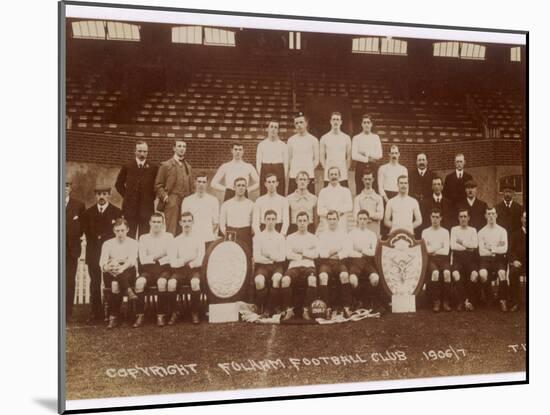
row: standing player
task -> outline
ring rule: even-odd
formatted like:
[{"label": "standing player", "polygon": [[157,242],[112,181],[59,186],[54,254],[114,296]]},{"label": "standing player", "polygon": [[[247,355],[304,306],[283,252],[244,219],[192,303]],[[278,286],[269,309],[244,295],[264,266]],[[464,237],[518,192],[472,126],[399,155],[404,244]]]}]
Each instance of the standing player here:
[{"label": "standing player", "polygon": [[[172,274],[167,283],[168,299],[168,314],[171,316],[168,324],[172,325],[176,323],[177,319],[176,305],[177,299],[177,289],[183,285],[190,285],[191,289],[190,302],[192,320],[193,324],[199,324],[200,299],[202,286],[201,277],[202,273],[201,268],[205,252],[205,248],[204,241],[193,234],[193,215],[189,212],[182,212],[180,223],[182,227],[182,233],[172,241],[169,251],[169,259],[172,270]],[[161,320],[158,325],[163,325]]]},{"label": "standing player", "polygon": [[433,208],[430,215],[432,226],[422,231],[422,238],[425,242],[428,255],[428,275],[431,277],[428,283],[428,287],[433,306],[433,312],[440,312],[442,302],[444,311],[451,311],[450,302],[450,297],[451,275],[449,260],[449,251],[450,243],[448,230],[440,226],[442,217],[441,211],[437,208]]},{"label": "standing player", "polygon": [[307,119],[303,113],[298,113],[294,118],[294,124],[297,132],[287,140],[288,147],[289,163],[289,185],[288,194],[293,193],[297,187],[296,178],[297,173],[301,171],[307,172],[311,181],[308,186],[310,193],[315,194],[315,187],[314,183],[315,177],[315,169],[319,162],[319,140],[307,131]]},{"label": "standing player", "polygon": [[75,198],[71,197],[72,183],[72,179],[67,179],[65,185],[66,230],[66,294],[66,321],[68,322],[72,317],[72,310],[75,294],[76,276],[78,264],[78,260],[81,254],[81,239],[83,232],[83,224],[85,213],[85,207],[83,203]]},{"label": "standing player", "polygon": [[242,143],[232,143],[232,160],[221,165],[212,179],[211,183],[211,187],[224,193],[224,201],[231,199],[235,194],[235,190],[233,187],[236,178],[240,177],[245,178],[248,185],[247,192],[247,196],[259,187],[259,177],[253,165],[243,160],[244,150]]},{"label": "standing player", "polygon": [[192,213],[194,220],[194,234],[203,239],[206,244],[208,244],[217,238],[219,215],[219,202],[217,198],[211,195],[206,192],[208,180],[207,175],[198,175],[195,179],[195,193],[185,198],[182,203],[181,212],[187,211]]},{"label": "standing player", "polygon": [[478,279],[478,254],[477,256],[478,243],[477,232],[475,228],[469,226],[469,221],[470,217],[467,209],[459,209],[458,213],[459,225],[452,228],[450,238],[450,247],[452,251],[452,273],[453,283],[456,289],[458,299],[457,310],[460,311],[464,308],[468,311],[474,311],[473,302],[477,301],[479,297],[478,290],[473,288],[477,285]]},{"label": "standing player", "polygon": [[307,320],[311,320],[310,311],[311,303],[316,299],[317,291],[317,280],[314,260],[318,257],[317,248],[317,237],[308,231],[309,218],[307,212],[300,212],[297,216],[297,221],[298,231],[288,236],[286,242],[286,257],[289,262],[288,268],[281,281],[281,298],[284,311],[282,319],[287,320],[291,319],[294,315],[294,307],[297,303],[293,303],[293,288],[306,286],[305,300],[302,305],[303,307],[303,318]]},{"label": "standing player", "polygon": [[137,296],[136,309],[136,320],[133,327],[138,328],[142,326],[144,322],[145,291],[147,287],[156,286],[158,290],[158,299],[157,324],[160,326],[164,325],[164,321],[168,306],[167,295],[167,282],[171,275],[170,260],[168,253],[173,240],[173,235],[164,230],[165,223],[163,214],[157,212],[152,215],[149,222],[150,230],[148,234],[142,235],[139,239],[139,259],[141,272],[136,281],[135,290]]},{"label": "standing player", "polygon": [[352,160],[356,160],[355,171],[355,176],[356,194],[360,194],[363,189],[363,184],[362,180],[364,171],[369,170],[373,172],[373,176],[377,178],[377,173],[378,169],[377,164],[383,156],[380,137],[372,132],[373,121],[371,116],[365,113],[362,117],[362,132],[354,136],[352,140]]},{"label": "standing player", "polygon": [[[318,235],[319,271],[319,298],[327,304],[326,315],[326,319],[330,319],[332,314],[332,307],[336,306],[336,301],[337,294],[340,294],[341,305],[343,306],[343,313],[345,318],[349,318],[351,315],[352,294],[348,270],[345,262],[348,255],[348,234],[344,231],[339,229],[339,213],[331,209],[327,215],[328,227]],[[329,281],[338,283],[339,292],[333,292],[329,294]]]},{"label": "standing player", "polygon": [[339,220],[339,228],[344,231],[347,231],[347,214],[352,212],[353,206],[351,191],[347,188],[340,185],[340,172],[338,167],[331,167],[328,172],[330,181],[329,185],[322,189],[319,195],[317,208],[317,212],[320,219],[320,226],[323,224],[322,230],[327,228],[328,212],[332,210],[338,212]]},{"label": "standing player", "polygon": [[422,224],[422,218],[418,202],[413,198],[408,195],[408,177],[404,175],[397,177],[397,181],[399,192],[396,196],[388,201],[385,212],[384,221],[385,226],[390,229],[390,232],[397,229],[404,229],[412,233],[413,233],[416,228]]},{"label": "standing player", "polygon": [[289,223],[289,209],[288,202],[286,198],[277,193],[278,182],[277,177],[273,172],[266,175],[265,185],[267,189],[267,194],[259,197],[256,200],[253,212],[253,225],[254,234],[259,234],[265,226],[265,212],[272,210],[276,212],[277,216],[276,230],[283,235],[287,234]]},{"label": "standing player", "polygon": [[236,195],[222,204],[220,212],[220,230],[224,236],[228,237],[228,232],[234,232],[237,240],[245,245],[247,250],[247,254],[251,254],[252,244],[252,219],[254,204],[251,200],[245,197],[247,186],[247,182],[245,178],[239,177],[235,179],[234,186]]},{"label": "standing player", "polygon": [[506,261],[506,255],[508,248],[508,237],[505,229],[496,223],[497,215],[495,207],[487,207],[486,214],[487,225],[478,232],[479,251],[480,259],[480,269],[479,273],[480,281],[483,286],[482,291],[488,296],[487,290],[490,286],[488,283],[495,280],[495,273],[498,280],[498,295],[501,311],[506,312],[508,307],[506,303],[508,283],[506,277],[507,262]]},{"label": "standing player", "polygon": [[332,130],[322,136],[320,142],[320,161],[324,171],[324,186],[327,186],[329,181],[328,170],[332,167],[338,167],[341,173],[340,182],[344,187],[349,187],[348,180],[348,171],[351,165],[351,140],[348,134],[341,131],[342,119],[341,113],[337,112],[332,112],[330,122]]},{"label": "standing player", "polygon": [[147,161],[148,149],[148,144],[141,140],[136,143],[135,150],[135,159],[123,166],[119,173],[115,184],[115,188],[123,198],[122,211],[125,219],[128,221],[130,229],[129,234],[131,238],[136,238],[136,234],[139,236],[149,232],[149,219],[154,211],[155,189],[155,180],[158,170],[158,166]]},{"label": "standing player", "polygon": [[373,231],[368,228],[370,215],[366,210],[362,209],[357,212],[357,228],[353,229],[348,235],[350,247],[349,254],[349,261],[350,283],[357,300],[361,301],[365,307],[369,307],[376,310],[382,314],[385,310],[383,304],[381,288],[379,284],[380,278],[376,268],[374,258],[378,240],[378,236]]},{"label": "standing player", "polygon": [[287,144],[281,140],[278,135],[279,127],[279,123],[275,121],[270,121],[267,128],[267,137],[257,145],[256,160],[256,168],[259,175],[260,191],[260,195],[264,195],[267,191],[265,184],[266,176],[271,173],[275,174],[280,185],[276,192],[285,197],[285,188],[286,178],[288,174],[288,151]]},{"label": "standing player", "polygon": [[364,185],[364,189],[355,197],[353,215],[357,219],[359,211],[364,210],[368,215],[366,227],[375,233],[378,238],[380,235],[380,223],[384,216],[384,206],[382,197],[376,193],[373,187],[374,179],[374,174],[369,170],[364,170],[363,172],[362,181]]},{"label": "standing player", "polygon": [[261,315],[266,313],[266,302],[268,295],[268,284],[272,286],[269,294],[271,311],[278,310],[280,306],[280,287],[286,256],[285,237],[276,230],[277,214],[274,210],[267,210],[264,215],[266,229],[254,235],[253,243],[254,271],[255,276],[254,280],[256,292],[255,297],[255,301],[258,311]]},{"label": "standing player", "polygon": [[464,199],[466,195],[465,188],[465,183],[473,180],[472,176],[464,170],[465,163],[465,159],[463,154],[460,153],[455,156],[455,171],[446,176],[444,184],[444,196],[451,201],[453,206],[458,206]]},{"label": "standing player", "polygon": [[309,192],[308,187],[309,187],[310,179],[308,173],[304,171],[301,171],[296,174],[297,189],[292,193],[287,196],[290,212],[290,223],[288,231],[288,234],[294,233],[298,230],[297,223],[297,215],[301,212],[306,212],[309,219],[308,227],[307,225],[308,232],[313,233],[315,232],[316,214],[317,196]]},{"label": "standing player", "polygon": [[410,190],[410,196],[418,200],[420,204],[431,196],[433,187],[433,180],[436,176],[432,171],[428,169],[428,163],[426,153],[418,153],[416,160],[416,168],[409,172]]},{"label": "standing player", "polygon": [[477,184],[473,181],[469,181],[465,184],[466,192],[466,198],[459,204],[459,208],[466,208],[469,212],[470,218],[470,224],[478,231],[485,226],[486,222],[485,215],[487,207],[487,204],[483,201],[477,198]]},{"label": "standing player", "polygon": [[390,158],[389,162],[381,166],[378,171],[378,190],[384,201],[386,203],[392,198],[397,195],[398,191],[397,178],[401,176],[408,176],[408,171],[403,165],[399,164],[400,153],[397,145],[391,145],[389,154]]},{"label": "standing player", "polygon": [[164,212],[166,224],[166,230],[176,236],[178,232],[178,224],[180,213],[180,207],[184,198],[191,193],[192,185],[192,172],[190,164],[184,158],[187,147],[186,142],[180,139],[176,139],[173,146],[174,156],[160,165],[155,181],[155,187],[159,201],[157,205],[157,210]]},{"label": "standing player", "polygon": [[92,322],[104,320],[101,298],[101,269],[99,262],[102,246],[104,242],[112,237],[113,225],[116,219],[120,218],[122,213],[120,209],[110,203],[110,186],[103,184],[97,184],[95,188],[95,195],[96,203],[85,211],[84,231],[86,238],[86,261],[90,278],[90,295],[91,313],[88,321]]},{"label": "standing player", "polygon": [[521,276],[526,277],[526,248],[527,244],[526,235],[526,212],[524,211],[521,217],[521,229],[513,234],[510,239],[511,243],[509,259],[510,263],[509,273],[510,291],[510,311],[514,312],[519,310],[521,294],[521,285],[520,280]]},{"label": "standing player", "polygon": [[99,261],[99,265],[103,273],[103,279],[105,287],[112,289],[107,297],[107,301],[110,311],[108,329],[112,329],[118,326],[118,322],[123,296],[127,294],[129,300],[136,300],[137,298],[131,287],[135,280],[138,251],[138,245],[135,240],[127,236],[129,229],[127,220],[120,218],[115,221],[113,228],[115,237],[104,242],[101,251],[101,255]]}]

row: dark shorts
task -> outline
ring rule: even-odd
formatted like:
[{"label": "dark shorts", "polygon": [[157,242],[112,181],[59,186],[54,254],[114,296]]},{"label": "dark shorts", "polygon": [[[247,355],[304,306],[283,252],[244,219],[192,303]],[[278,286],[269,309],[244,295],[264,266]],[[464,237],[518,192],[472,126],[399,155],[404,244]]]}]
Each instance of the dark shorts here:
[{"label": "dark shorts", "polygon": [[344,272],[348,272],[348,268],[344,260],[336,259],[321,259],[319,263],[319,274],[324,272],[328,274],[330,278],[339,279],[340,273]]},{"label": "dark shorts", "polygon": [[136,275],[136,267],[130,267],[121,273],[115,276],[107,272],[103,272],[103,280],[105,288],[110,289],[113,281],[119,282],[121,290],[127,289],[128,287],[132,287],[135,285]]},{"label": "dark shorts", "polygon": [[506,271],[507,265],[506,256],[502,254],[498,254],[494,256],[480,256],[479,268],[480,270],[484,269],[488,271],[491,280],[496,279],[497,275],[496,275],[499,270],[503,270]]},{"label": "dark shorts", "polygon": [[172,272],[171,279],[176,279],[177,283],[177,289],[181,288],[182,286],[186,286],[190,285],[191,279],[196,278],[200,280],[201,287],[205,285],[204,284],[201,269],[200,267],[192,268],[186,265],[186,266],[178,268],[172,268]]},{"label": "dark shorts", "polygon": [[372,274],[378,274],[374,261],[374,257],[363,257],[359,258],[349,258],[349,273],[356,275],[360,279],[364,278],[368,278]]},{"label": "dark shorts", "polygon": [[478,271],[478,255],[476,255],[476,252],[468,251],[453,251],[452,271],[458,271],[463,279],[464,278],[469,277],[473,271]]},{"label": "dark shorts", "polygon": [[263,275],[266,279],[267,282],[272,278],[273,274],[278,273],[282,276],[284,271],[284,263],[280,262],[271,264],[266,264],[254,263],[254,276]]},{"label": "dark shorts", "polygon": [[434,271],[439,271],[441,274],[445,270],[450,270],[451,269],[448,256],[444,255],[428,255],[428,271],[430,274]]},{"label": "dark shorts", "polygon": [[145,264],[141,266],[143,272],[138,276],[147,279],[147,286],[156,286],[159,278],[169,279],[171,274],[171,269],[169,264],[160,265],[157,261],[153,264]]},{"label": "dark shorts", "polygon": [[316,276],[315,268],[311,267],[296,267],[292,268],[289,268],[284,275],[290,277],[292,286],[307,286],[307,280],[309,276]]}]

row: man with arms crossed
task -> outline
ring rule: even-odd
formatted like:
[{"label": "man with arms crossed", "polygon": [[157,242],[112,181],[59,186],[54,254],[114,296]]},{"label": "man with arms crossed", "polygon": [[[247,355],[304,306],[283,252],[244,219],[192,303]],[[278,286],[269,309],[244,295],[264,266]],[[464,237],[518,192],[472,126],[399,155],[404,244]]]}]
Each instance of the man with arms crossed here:
[{"label": "man with arms crossed", "polygon": [[469,226],[469,213],[467,209],[463,208],[458,211],[459,226],[454,226],[451,230],[450,243],[450,247],[452,251],[452,273],[453,283],[457,289],[458,302],[456,310],[460,311],[464,308],[468,311],[474,311],[473,302],[477,302],[478,298],[478,294],[474,288],[478,281],[478,257],[477,253],[478,245],[477,232],[475,228]]},{"label": "man with arms crossed", "polygon": [[252,243],[252,219],[254,204],[251,200],[245,197],[247,186],[247,182],[245,178],[239,177],[235,179],[234,186],[236,195],[222,204],[220,212],[220,230],[224,236],[228,236],[228,232],[234,232],[236,239],[245,245],[247,251],[247,255],[251,255]]},{"label": "man with arms crossed", "polygon": [[440,312],[442,302],[444,311],[451,311],[450,300],[451,274],[449,260],[449,250],[450,246],[449,231],[441,226],[442,212],[437,208],[433,208],[430,214],[431,222],[432,226],[422,231],[422,238],[425,242],[428,255],[428,263],[427,272],[429,277],[428,286],[429,294],[432,300],[433,308],[433,312]]},{"label": "man with arms crossed", "polygon": [[331,319],[332,315],[332,308],[336,306],[337,291],[329,294],[329,281],[337,281],[339,288],[344,317],[348,319],[351,315],[352,294],[348,270],[345,262],[348,255],[348,234],[344,231],[339,229],[339,213],[331,209],[327,214],[328,227],[322,232],[318,236],[319,270],[319,298],[327,304],[326,315],[326,319]]},{"label": "man with arms crossed", "polygon": [[276,192],[285,197],[285,184],[288,173],[288,151],[287,144],[278,137],[279,125],[278,121],[270,121],[267,128],[268,136],[258,144],[256,156],[256,168],[259,175],[260,191],[260,195],[264,195],[267,191],[265,184],[267,174],[275,174],[280,185]]},{"label": "man with arms crossed", "polygon": [[487,207],[486,214],[487,225],[478,232],[479,251],[480,259],[479,268],[480,266],[479,276],[483,291],[487,297],[490,286],[489,283],[495,280],[495,273],[498,280],[498,296],[501,311],[507,312],[507,302],[506,304],[508,283],[506,277],[506,272],[507,266],[506,255],[508,248],[508,238],[506,230],[496,223],[497,215],[495,207]]},{"label": "man with arms crossed", "polygon": [[365,113],[362,117],[362,132],[359,134],[354,136],[352,140],[352,160],[356,160],[355,171],[355,176],[356,194],[360,194],[363,189],[363,184],[362,180],[364,171],[369,170],[373,172],[373,175],[376,179],[378,170],[377,163],[383,157],[381,141],[377,134],[372,133],[372,129],[373,121],[371,116]]},{"label": "man with arms crossed", "polygon": [[397,181],[399,192],[396,196],[388,201],[385,212],[384,221],[385,226],[390,229],[390,232],[397,229],[404,229],[412,233],[415,231],[413,230],[422,224],[422,218],[418,202],[413,198],[408,195],[408,177],[404,175],[397,177]]},{"label": "man with arms crossed", "polygon": [[254,206],[253,215],[253,226],[254,234],[259,234],[265,227],[265,212],[272,210],[276,212],[277,218],[276,230],[283,235],[287,234],[289,223],[289,209],[288,202],[286,198],[277,193],[277,188],[279,184],[277,177],[273,172],[266,175],[265,184],[268,193],[257,198]]},{"label": "man with arms crossed", "polygon": [[307,119],[303,113],[298,113],[294,118],[294,124],[297,132],[287,140],[288,147],[289,163],[289,185],[288,194],[293,193],[297,187],[296,178],[297,173],[301,171],[306,171],[310,177],[311,181],[308,186],[310,193],[315,194],[315,169],[319,163],[319,142],[317,138],[310,134],[307,130]]},{"label": "man with arms crossed", "polygon": [[[264,215],[266,228],[261,232],[255,234],[253,241],[254,272],[255,294],[255,304],[260,315],[268,314],[266,308],[266,301],[269,293],[270,312],[280,308],[280,287],[286,256],[285,237],[276,231],[277,213],[273,210],[267,210]],[[268,291],[268,284],[272,286]]]},{"label": "man with arms crossed", "polygon": [[380,223],[384,216],[384,205],[382,197],[376,193],[373,187],[374,180],[374,176],[373,172],[369,170],[364,170],[362,178],[364,189],[354,198],[354,206],[353,215],[357,220],[359,211],[363,210],[368,214],[367,223],[367,228],[375,233],[376,237],[380,237]]},{"label": "man with arms crossed", "polygon": [[211,195],[206,192],[208,180],[207,175],[198,175],[195,179],[195,193],[185,198],[182,203],[181,212],[187,211],[192,213],[194,220],[193,230],[196,235],[204,240],[207,245],[211,242],[217,239],[217,235],[219,218],[219,202],[217,198]]},{"label": "man with arms crossed", "polygon": [[319,195],[317,208],[317,212],[320,219],[320,224],[324,225],[321,229],[327,229],[327,216],[329,211],[333,210],[339,213],[339,228],[344,231],[347,231],[347,214],[353,211],[353,207],[352,196],[350,190],[340,184],[340,172],[338,167],[331,167],[329,170],[329,177],[330,181],[329,185],[322,189]]},{"label": "man with arms crossed", "polygon": [[211,184],[212,188],[219,191],[224,192],[224,201],[231,199],[235,194],[235,189],[233,188],[236,178],[240,177],[244,178],[249,186],[247,189],[247,196],[258,188],[259,184],[259,177],[253,165],[243,160],[244,150],[243,144],[237,142],[232,144],[232,160],[221,165],[212,179]]},{"label": "man with arms crossed", "polygon": [[307,286],[306,291],[305,300],[303,303],[303,318],[307,320],[311,320],[310,311],[311,303],[316,299],[317,293],[317,280],[314,260],[318,257],[317,248],[317,238],[307,230],[309,221],[308,214],[304,212],[297,213],[297,221],[298,231],[288,236],[286,243],[286,257],[289,262],[288,268],[281,281],[281,298],[284,311],[282,319],[287,320],[291,319],[294,315],[294,304],[292,303],[293,295],[292,291],[294,287]]},{"label": "man with arms crossed", "polygon": [[133,327],[138,328],[144,325],[144,309],[145,291],[147,287],[156,286],[158,290],[157,324],[160,326],[164,325],[164,319],[167,312],[168,304],[166,297],[167,295],[167,282],[171,275],[170,262],[168,252],[173,240],[173,235],[164,230],[165,221],[163,215],[157,212],[152,215],[149,222],[150,230],[148,234],[142,235],[139,239],[139,261],[141,265],[141,272],[136,281],[135,290],[137,296],[136,309],[136,320]]},{"label": "man with arms crossed", "polygon": [[309,192],[308,188],[310,181],[308,173],[304,171],[301,171],[296,174],[297,189],[292,193],[287,196],[290,212],[290,223],[288,231],[288,234],[294,233],[298,230],[297,223],[297,214],[301,212],[306,212],[309,219],[308,232],[313,233],[315,232],[317,196]]},{"label": "man with arms crossed", "polygon": [[113,229],[115,237],[106,241],[102,247],[99,265],[103,273],[104,286],[111,289],[110,293],[106,296],[110,311],[108,329],[112,329],[118,326],[121,306],[124,295],[128,295],[128,300],[136,300],[137,298],[131,287],[135,281],[135,277],[138,251],[138,245],[135,240],[127,236],[129,229],[126,219],[119,218],[115,221]]},{"label": "man with arms crossed", "polygon": [[170,265],[172,269],[172,274],[167,283],[168,299],[168,313],[170,316],[169,325],[175,324],[177,320],[176,304],[177,300],[177,289],[183,285],[191,285],[190,305],[193,324],[199,324],[200,299],[202,286],[201,277],[201,268],[205,252],[205,248],[204,241],[192,233],[194,221],[193,216],[190,212],[182,212],[180,223],[182,227],[182,233],[174,239],[169,250]]},{"label": "man with arms crossed", "polygon": [[348,235],[350,247],[349,256],[349,263],[350,283],[357,300],[361,301],[363,305],[384,314],[385,308],[383,305],[382,292],[379,282],[380,278],[375,265],[375,255],[378,239],[377,234],[368,228],[370,215],[366,210],[362,209],[357,212],[357,227],[352,230]]},{"label": "man with arms crossed", "polygon": [[342,119],[341,113],[337,112],[332,112],[330,122],[332,129],[322,136],[320,142],[320,161],[324,171],[324,186],[327,186],[329,181],[328,170],[332,167],[338,167],[341,173],[340,182],[342,186],[349,187],[348,180],[348,173],[351,163],[351,141],[350,136],[341,131]]}]

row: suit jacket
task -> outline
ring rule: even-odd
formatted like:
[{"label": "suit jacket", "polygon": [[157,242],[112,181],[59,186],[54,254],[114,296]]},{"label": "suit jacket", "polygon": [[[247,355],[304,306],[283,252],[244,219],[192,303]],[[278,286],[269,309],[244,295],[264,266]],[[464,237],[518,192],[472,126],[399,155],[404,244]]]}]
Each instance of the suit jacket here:
[{"label": "suit jacket", "polygon": [[514,201],[512,201],[510,208],[506,207],[503,201],[496,206],[497,216],[497,222],[500,226],[504,227],[507,231],[509,236],[512,234],[521,230],[521,217],[523,213],[523,206],[519,204]]},{"label": "suit jacket", "polygon": [[80,239],[84,231],[83,224],[85,213],[85,207],[83,203],[76,199],[69,197],[66,207],[66,253],[68,257],[75,258],[79,258],[81,251],[81,241]]},{"label": "suit jacket", "polygon": [[432,180],[435,176],[434,172],[428,169],[425,171],[424,176],[420,176],[417,168],[409,169],[408,178],[409,176],[409,195],[414,198],[420,203],[425,199],[431,198],[432,193]]},{"label": "suit jacket", "polygon": [[[487,205],[486,203],[478,198],[476,198],[474,203],[471,207],[465,197],[458,206],[460,209],[464,208],[469,211],[470,219],[469,225],[475,228],[479,232],[487,223],[485,216]],[[455,215],[455,220],[454,224],[458,224],[458,215]]]},{"label": "suit jacket", "polygon": [[172,158],[160,164],[155,182],[155,189],[161,203],[166,196],[175,193],[185,196],[191,193],[192,189],[192,172],[191,165],[185,160],[183,160],[184,170],[184,180],[183,187],[179,189],[176,189],[178,163]]},{"label": "suit jacket", "polygon": [[433,208],[438,207],[442,212],[442,219],[441,226],[450,231],[451,227],[453,224],[452,219],[452,215],[454,211],[453,207],[450,201],[444,197],[442,197],[441,201],[438,203],[434,200],[432,193],[429,198],[423,200],[421,207],[421,212],[423,220],[422,228],[424,229],[431,226],[431,222],[430,213]]},{"label": "suit jacket", "polygon": [[526,262],[526,244],[527,246],[526,238],[526,234],[520,226],[520,229],[511,235],[510,242],[509,256],[510,262],[518,259],[525,268]]},{"label": "suit jacket", "polygon": [[122,216],[122,211],[117,207],[110,203],[103,213],[104,214],[100,214],[96,204],[87,209],[85,213],[85,223],[84,232],[86,236],[86,262],[89,264],[97,265],[101,252],[101,248],[104,241],[114,237],[113,228],[114,221]]},{"label": "suit jacket", "polygon": [[450,200],[452,204],[456,206],[463,201],[466,197],[465,187],[465,183],[473,179],[471,175],[464,170],[461,179],[458,179],[455,170],[445,177],[444,187],[443,192],[444,197]]},{"label": "suit jacket", "polygon": [[135,160],[123,166],[118,175],[115,185],[116,190],[123,196],[122,212],[126,218],[135,219],[148,219],[154,211],[155,187],[155,180],[158,169],[156,165],[146,162],[143,168],[139,168],[136,161]]}]

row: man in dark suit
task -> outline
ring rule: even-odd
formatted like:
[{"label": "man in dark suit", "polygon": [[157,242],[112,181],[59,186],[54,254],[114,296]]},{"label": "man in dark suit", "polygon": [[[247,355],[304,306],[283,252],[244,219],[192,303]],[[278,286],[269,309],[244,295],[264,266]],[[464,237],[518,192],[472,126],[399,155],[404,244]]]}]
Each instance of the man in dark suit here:
[{"label": "man in dark suit", "polygon": [[514,201],[514,192],[515,194],[513,183],[507,183],[509,182],[503,184],[503,201],[496,205],[497,215],[497,224],[498,224],[506,229],[509,236],[510,237],[521,229],[522,223],[523,206]]},{"label": "man in dark suit", "polygon": [[[426,153],[418,153],[416,163],[416,168],[409,170],[408,174],[410,186],[409,195],[417,200],[422,206],[423,199],[429,199],[432,194],[432,181],[435,176],[434,172],[427,168],[428,164]],[[429,218],[427,226],[431,226]],[[421,230],[417,228],[417,230]]]},{"label": "man in dark suit", "polygon": [[135,239],[140,236],[149,232],[149,220],[154,211],[155,188],[154,187],[158,167],[152,164],[147,161],[148,149],[147,143],[143,141],[136,142],[135,159],[122,167],[118,175],[115,185],[116,190],[120,193],[123,198],[122,210],[123,214],[129,225],[129,231],[128,236]]},{"label": "man in dark suit", "polygon": [[72,308],[74,300],[75,290],[75,281],[78,264],[78,260],[81,254],[81,237],[83,233],[82,221],[84,220],[85,205],[80,201],[71,197],[72,184],[72,180],[68,178],[65,185],[66,229],[66,320],[69,321],[72,316]]},{"label": "man in dark suit", "polygon": [[85,211],[84,231],[86,238],[86,261],[90,278],[90,291],[91,313],[89,321],[91,322],[103,320],[104,316],[101,300],[101,269],[99,265],[101,250],[103,243],[114,236],[113,231],[113,226],[116,220],[121,217],[122,213],[120,209],[109,202],[110,198],[111,186],[102,183],[98,183],[95,188],[95,193],[96,203]]},{"label": "man in dark suit", "polygon": [[446,176],[444,184],[444,195],[451,203],[455,208],[463,201],[466,196],[465,189],[465,183],[473,180],[472,176],[468,173],[464,171],[465,159],[463,154],[460,153],[455,156],[455,171]]},{"label": "man in dark suit", "polygon": [[459,208],[467,209],[469,213],[470,217],[470,226],[474,227],[478,233],[487,223],[485,215],[487,207],[487,203],[477,198],[477,184],[473,181],[469,181],[465,184],[466,192],[466,198],[462,200],[458,207]]},{"label": "man in dark suit", "polygon": [[191,166],[184,158],[186,151],[186,142],[180,139],[176,139],[173,148],[174,152],[174,156],[160,165],[155,182],[155,188],[159,201],[156,209],[164,212],[166,227],[166,231],[172,233],[175,237],[178,233],[178,224],[180,217],[180,208],[184,197],[188,196],[192,191],[192,173]]},{"label": "man in dark suit", "polygon": [[510,302],[511,306],[510,311],[514,312],[519,310],[519,308],[521,297],[521,285],[520,278],[521,276],[526,277],[526,247],[527,243],[526,238],[526,212],[523,210],[520,221],[521,225],[520,229],[515,232],[510,239],[509,261],[510,265],[509,270],[510,292]]},{"label": "man in dark suit", "polygon": [[452,217],[454,210],[449,200],[444,197],[442,192],[443,188],[443,183],[441,178],[435,175],[432,181],[432,192],[429,198],[425,198],[421,204],[421,212],[423,220],[423,224],[415,230],[415,236],[420,240],[420,235],[423,230],[431,226],[431,213],[434,208],[438,208],[441,213],[441,227],[442,227],[450,231],[453,220]]}]

